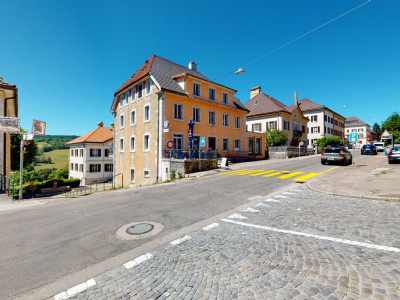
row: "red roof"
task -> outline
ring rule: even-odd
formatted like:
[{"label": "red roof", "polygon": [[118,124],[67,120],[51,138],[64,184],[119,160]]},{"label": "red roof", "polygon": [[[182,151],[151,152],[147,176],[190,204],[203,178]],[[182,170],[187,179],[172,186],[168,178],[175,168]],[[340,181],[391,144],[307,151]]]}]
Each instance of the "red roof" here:
[{"label": "red roof", "polygon": [[71,141],[65,144],[69,145],[81,143],[103,143],[113,139],[114,133],[113,134],[113,129],[108,127],[100,127],[100,126],[95,129]]}]

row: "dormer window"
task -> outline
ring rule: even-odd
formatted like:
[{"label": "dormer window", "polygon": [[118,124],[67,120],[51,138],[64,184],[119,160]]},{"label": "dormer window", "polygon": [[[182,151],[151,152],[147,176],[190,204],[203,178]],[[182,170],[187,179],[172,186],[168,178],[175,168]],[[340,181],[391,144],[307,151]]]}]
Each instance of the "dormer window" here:
[{"label": "dormer window", "polygon": [[255,101],[254,105],[257,105],[258,103],[258,101]]},{"label": "dormer window", "polygon": [[200,97],[201,95],[201,85],[198,83],[193,83],[193,95],[196,96]]},{"label": "dormer window", "polygon": [[210,87],[209,90],[209,100],[211,100],[215,101],[216,97],[216,92],[215,88]]}]

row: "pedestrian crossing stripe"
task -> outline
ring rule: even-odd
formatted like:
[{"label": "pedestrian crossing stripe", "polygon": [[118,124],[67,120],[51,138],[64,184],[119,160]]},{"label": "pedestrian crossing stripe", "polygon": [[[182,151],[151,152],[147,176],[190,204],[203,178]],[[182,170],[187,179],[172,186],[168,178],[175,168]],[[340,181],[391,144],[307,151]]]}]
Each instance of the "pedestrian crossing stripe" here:
[{"label": "pedestrian crossing stripe", "polygon": [[264,174],[274,172],[278,170],[268,170],[270,171],[266,171],[259,173],[257,173],[249,175],[250,176],[256,176]]},{"label": "pedestrian crossing stripe", "polygon": [[270,177],[284,173],[288,173],[290,171],[278,171],[278,172],[270,174],[264,175],[262,176],[265,177]]},{"label": "pedestrian crossing stripe", "polygon": [[305,173],[303,172],[299,172],[301,171],[297,172],[289,173],[289,174],[277,177],[277,178],[284,179],[296,176],[297,175]]},{"label": "pedestrian crossing stripe", "polygon": [[309,173],[309,174],[295,178],[292,180],[299,181],[303,181],[307,179],[320,174],[321,173]]},{"label": "pedestrian crossing stripe", "polygon": [[257,172],[263,171],[265,170],[237,170],[235,171],[231,171],[218,174],[220,175],[245,175]]}]

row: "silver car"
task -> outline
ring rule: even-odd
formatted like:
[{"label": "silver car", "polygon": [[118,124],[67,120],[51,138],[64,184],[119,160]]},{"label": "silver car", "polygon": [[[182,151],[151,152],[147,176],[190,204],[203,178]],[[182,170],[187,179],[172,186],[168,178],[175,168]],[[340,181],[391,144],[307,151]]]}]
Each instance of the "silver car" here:
[{"label": "silver car", "polygon": [[398,162],[400,162],[400,147],[398,146],[394,146],[387,155],[388,159],[388,163],[390,164],[397,161]]}]

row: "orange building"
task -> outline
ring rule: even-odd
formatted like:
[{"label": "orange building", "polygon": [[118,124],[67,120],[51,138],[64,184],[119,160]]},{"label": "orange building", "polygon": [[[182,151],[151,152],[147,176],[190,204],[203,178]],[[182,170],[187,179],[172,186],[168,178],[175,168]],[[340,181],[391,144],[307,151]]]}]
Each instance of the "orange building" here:
[{"label": "orange building", "polygon": [[[187,68],[157,56],[152,55],[115,93],[111,110],[115,118],[115,174],[122,173],[124,186],[133,186],[150,184],[168,179],[168,168],[164,162],[165,158],[169,156],[169,150],[168,145],[172,145],[174,158],[181,159],[197,158],[199,149],[205,153],[200,155],[212,155],[222,157],[247,156],[249,147],[257,142],[252,138],[247,140],[245,123],[248,110],[239,100],[234,97],[235,90],[212,81],[197,71],[196,63],[190,62]],[[189,149],[189,121],[193,120],[192,148]],[[251,146],[252,156],[258,158],[263,157],[262,151],[256,153],[256,147]],[[264,139],[256,143],[262,143],[259,148],[264,149]],[[122,182],[122,177],[116,176],[117,184]],[[201,138],[205,139],[205,145],[201,147]]]}]

